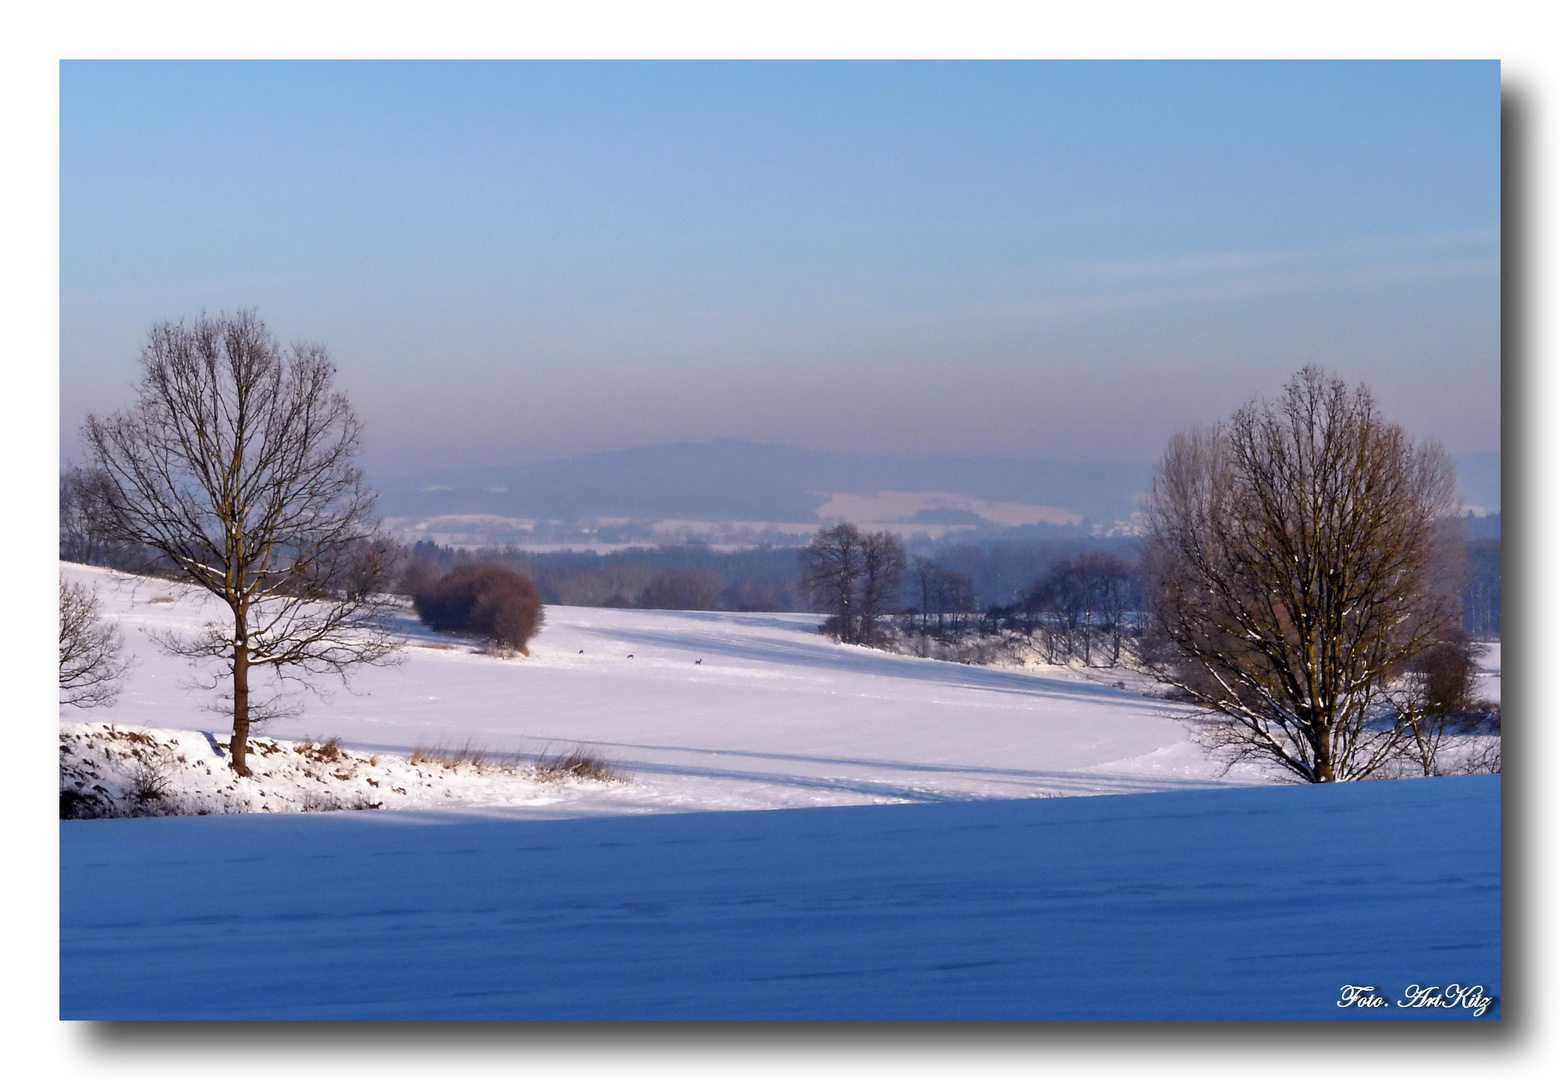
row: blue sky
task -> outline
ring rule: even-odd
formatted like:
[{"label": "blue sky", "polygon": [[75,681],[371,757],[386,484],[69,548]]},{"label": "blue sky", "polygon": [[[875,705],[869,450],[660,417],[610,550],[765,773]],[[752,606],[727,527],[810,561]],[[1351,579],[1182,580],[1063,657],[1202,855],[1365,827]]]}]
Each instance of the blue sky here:
[{"label": "blue sky", "polygon": [[379,63],[66,62],[61,69],[61,435],[67,457],[82,416],[128,403],[138,347],[153,322],[252,305],[282,338],[325,342],[367,426],[366,465],[378,473],[528,461],[680,439],[751,438],[831,451],[1151,461],[1175,428],[1219,417],[1312,361],[1373,386],[1389,416],[1463,454],[1499,447],[1499,66],[1493,62]]}]

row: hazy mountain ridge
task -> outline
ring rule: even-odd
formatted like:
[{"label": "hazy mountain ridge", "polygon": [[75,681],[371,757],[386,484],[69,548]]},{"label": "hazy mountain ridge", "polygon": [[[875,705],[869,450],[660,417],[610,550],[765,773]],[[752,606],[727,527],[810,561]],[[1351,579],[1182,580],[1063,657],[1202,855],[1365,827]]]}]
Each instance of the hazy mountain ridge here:
[{"label": "hazy mountain ridge", "polygon": [[[1059,521],[1064,513],[1102,527],[1128,520],[1138,510],[1155,470],[1155,463],[839,455],[740,440],[713,440],[609,451],[519,466],[452,469],[379,480],[381,514],[391,518],[426,518],[459,514],[567,521],[609,517],[645,521],[671,519],[812,524],[819,521],[818,511],[839,494],[920,493],[1047,510],[1034,520]],[[1467,505],[1477,513],[1497,513],[1500,507],[1500,453],[1494,452],[1453,458]],[[928,498],[926,507],[884,520],[977,522],[981,508]]]},{"label": "hazy mountain ridge", "polygon": [[816,511],[836,493],[933,492],[988,501],[1057,508],[1106,524],[1130,516],[1154,469],[1147,463],[1083,463],[993,458],[881,457],[837,455],[737,440],[718,440],[603,452],[563,460],[511,467],[450,470],[380,481],[382,514],[410,516],[468,513],[566,520],[588,517],[663,518],[784,522],[812,522]]}]

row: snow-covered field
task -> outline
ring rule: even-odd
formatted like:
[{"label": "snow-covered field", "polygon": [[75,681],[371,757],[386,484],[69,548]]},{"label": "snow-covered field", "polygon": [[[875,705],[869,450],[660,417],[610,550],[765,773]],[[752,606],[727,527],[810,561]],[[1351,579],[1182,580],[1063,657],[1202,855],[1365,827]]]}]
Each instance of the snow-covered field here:
[{"label": "snow-covered field", "polygon": [[[179,795],[211,809],[303,810],[381,804],[371,812],[241,814],[61,822],[61,1014],[68,1018],[571,1018],[890,1019],[1156,1018],[1487,1019],[1500,1015],[1500,777],[1475,777],[1308,787],[1274,786],[1255,770],[1225,775],[1191,742],[1173,707],[1065,669],[989,670],[834,645],[814,632],[815,617],[552,608],[529,658],[499,658],[406,624],[413,641],[399,666],[367,670],[253,737],[255,777],[235,782],[225,771],[220,691],[194,685],[200,671],[159,651],[149,635],[197,626],[204,599],[174,585],[68,565],[61,574],[93,584],[136,660],[116,706],[61,712],[61,737],[87,786],[147,783],[146,758],[183,758]],[[583,745],[616,766],[626,784],[537,777],[532,761]],[[1451,1007],[1405,1007],[1414,987],[1460,987]],[[1339,1008],[1345,985],[1377,987],[1380,1008]],[[433,752],[486,751],[483,766],[441,764]]]},{"label": "snow-covered field", "polygon": [[[411,644],[396,667],[359,670],[349,690],[322,680],[327,699],[298,695],[302,714],[268,723],[259,734],[283,740],[331,740],[366,754],[406,754],[418,749],[477,749],[496,755],[558,754],[582,744],[632,775],[633,784],[499,792],[491,785],[452,785],[449,800],[520,818],[595,813],[756,809],[863,803],[1121,793],[1258,782],[1251,770],[1220,777],[1220,768],[1189,740],[1173,706],[1101,684],[1069,669],[998,670],[895,655],[833,643],[814,632],[819,618],[810,615],[671,612],[551,607],[529,658],[487,656],[468,643],[427,633],[408,615]],[[191,687],[202,669],[163,653],[148,635],[194,628],[217,604],[190,589],[93,568],[64,565],[61,573],[96,586],[105,613],[119,622],[135,661],[117,705],[103,710],[62,709],[61,720],[209,732],[221,739],[230,728],[221,691]]]},{"label": "snow-covered field", "polygon": [[[1501,1011],[1499,776],[1302,787],[1288,786],[1109,797],[524,821],[407,813],[283,814],[61,822],[61,1014],[68,1019],[1496,1019]],[[1345,986],[1374,987],[1382,1007],[1339,1007]],[[1415,986],[1440,988],[1441,1006],[1407,1007]]]}]

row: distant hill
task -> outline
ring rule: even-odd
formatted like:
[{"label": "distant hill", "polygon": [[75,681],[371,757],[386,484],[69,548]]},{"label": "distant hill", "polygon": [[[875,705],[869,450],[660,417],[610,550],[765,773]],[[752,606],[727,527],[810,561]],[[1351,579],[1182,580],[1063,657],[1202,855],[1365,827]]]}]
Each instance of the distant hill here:
[{"label": "distant hill", "polygon": [[[378,510],[388,516],[421,517],[454,514],[488,514],[509,517],[572,520],[595,517],[646,519],[681,518],[722,521],[812,522],[816,510],[837,494],[872,495],[879,492],[939,493],[998,503],[1058,508],[1102,524],[1124,519],[1133,512],[1154,471],[1149,463],[1082,463],[996,458],[884,457],[836,455],[739,440],[719,440],[604,452],[524,466],[449,470],[376,481],[382,496]],[[970,511],[950,507],[931,515],[967,521]]]},{"label": "distant hill", "polygon": [[[1084,531],[1085,520],[1097,529],[1130,519],[1152,479],[1154,463],[1082,463],[1002,458],[901,457],[836,455],[739,440],[714,440],[604,452],[527,465],[447,470],[375,480],[382,494],[378,511],[389,519],[433,519],[455,514],[571,522],[602,518],[815,524],[827,518],[968,527],[983,523],[1041,537]],[[1480,516],[1500,510],[1500,454],[1494,452],[1453,458],[1466,506]]]}]

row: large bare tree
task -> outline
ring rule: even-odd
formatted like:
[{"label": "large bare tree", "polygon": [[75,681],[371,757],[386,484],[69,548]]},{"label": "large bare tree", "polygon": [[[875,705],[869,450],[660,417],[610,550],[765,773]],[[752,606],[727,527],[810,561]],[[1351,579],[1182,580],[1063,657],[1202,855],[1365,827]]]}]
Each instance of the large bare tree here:
[{"label": "large bare tree", "polygon": [[389,569],[386,549],[373,540],[372,498],[354,461],[359,448],[360,426],[345,396],[333,387],[334,366],[318,344],[282,348],[252,311],[153,327],[142,351],[138,400],[131,409],[103,418],[89,416],[83,432],[93,466],[104,477],[104,525],[113,541],[153,550],[175,576],[211,592],[227,607],[226,617],[193,637],[167,639],[166,645],[185,656],[224,660],[232,686],[231,768],[247,776],[246,743],[254,711],[266,703],[251,701],[251,672],[268,669],[284,679],[331,673],[344,677],[350,666],[385,660],[398,643],[383,619]]},{"label": "large bare tree", "polygon": [[1229,758],[1270,761],[1304,782],[1331,782],[1368,777],[1401,752],[1410,733],[1392,717],[1383,695],[1408,675],[1417,659],[1448,638],[1461,618],[1450,568],[1458,546],[1446,522],[1457,510],[1454,473],[1438,444],[1412,442],[1399,426],[1384,421],[1369,391],[1307,367],[1289,382],[1277,400],[1252,402],[1214,428],[1175,435],[1152,487],[1146,554],[1152,648],[1149,666],[1207,712],[1206,734]]}]

